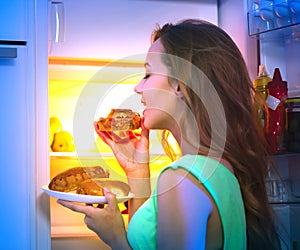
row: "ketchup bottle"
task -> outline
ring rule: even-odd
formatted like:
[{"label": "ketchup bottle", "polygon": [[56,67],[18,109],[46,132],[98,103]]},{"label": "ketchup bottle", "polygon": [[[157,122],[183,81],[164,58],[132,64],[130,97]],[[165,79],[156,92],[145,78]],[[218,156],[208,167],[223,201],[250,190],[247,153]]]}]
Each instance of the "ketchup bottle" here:
[{"label": "ketchup bottle", "polygon": [[266,138],[270,146],[272,152],[276,154],[277,153],[283,153],[285,150],[285,109],[284,104],[287,97],[287,93],[288,89],[287,86],[287,82],[282,80],[281,74],[279,68],[275,68],[273,79],[268,83],[267,92],[268,96],[266,102],[268,109],[265,130],[264,128]]}]

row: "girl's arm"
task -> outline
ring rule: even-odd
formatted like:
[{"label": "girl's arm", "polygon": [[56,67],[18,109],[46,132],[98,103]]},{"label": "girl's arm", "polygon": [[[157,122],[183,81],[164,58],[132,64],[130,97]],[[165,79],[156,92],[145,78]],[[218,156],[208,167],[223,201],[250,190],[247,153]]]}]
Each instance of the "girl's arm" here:
[{"label": "girl's arm", "polygon": [[209,216],[210,216],[213,208],[212,202],[205,191],[203,186],[194,176],[190,174],[184,169],[179,168],[177,169],[168,169],[161,175],[158,181],[158,221],[157,244],[158,249],[205,249],[206,245],[206,235]]}]

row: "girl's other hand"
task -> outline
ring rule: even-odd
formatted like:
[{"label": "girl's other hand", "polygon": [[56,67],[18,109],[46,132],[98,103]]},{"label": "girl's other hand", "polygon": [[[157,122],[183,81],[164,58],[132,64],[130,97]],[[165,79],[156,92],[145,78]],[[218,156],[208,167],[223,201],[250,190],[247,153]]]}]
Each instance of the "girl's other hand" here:
[{"label": "girl's other hand", "polygon": [[108,190],[104,188],[104,194],[107,200],[107,205],[103,208],[96,207],[72,202],[58,199],[57,203],[71,210],[85,215],[84,221],[89,229],[95,232],[105,243],[109,245],[113,248],[120,249],[127,249],[128,245],[126,233],[123,218],[120,211],[116,200],[116,196]]},{"label": "girl's other hand", "polygon": [[142,128],[141,133],[138,137],[131,131],[124,132],[126,136],[121,138],[116,134],[112,132],[99,130],[97,123],[98,122],[94,122],[94,126],[95,130],[99,136],[112,150],[120,165],[125,172],[127,176],[134,177],[140,177],[141,173],[145,177],[143,172],[149,172],[149,130],[144,127],[142,121]]}]

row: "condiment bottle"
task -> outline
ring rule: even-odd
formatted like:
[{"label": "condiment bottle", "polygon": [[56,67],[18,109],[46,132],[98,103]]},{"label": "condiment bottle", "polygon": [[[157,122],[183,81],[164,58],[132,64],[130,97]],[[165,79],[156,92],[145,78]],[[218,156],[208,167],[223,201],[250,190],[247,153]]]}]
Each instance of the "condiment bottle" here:
[{"label": "condiment bottle", "polygon": [[286,150],[289,152],[295,152],[299,153],[300,151],[300,97],[297,97],[293,98],[288,98],[285,103],[286,119]]},{"label": "condiment bottle", "polygon": [[265,127],[266,111],[266,107],[265,103],[267,96],[267,89],[268,83],[273,80],[268,76],[268,73],[265,66],[265,65],[259,65],[259,72],[257,78],[253,81],[253,85],[255,90],[255,100],[254,109],[258,119],[261,124],[263,129]]},{"label": "condiment bottle", "polygon": [[272,81],[268,83],[267,92],[268,95],[266,101],[268,108],[266,123],[265,130],[265,135],[268,142],[270,146],[271,151],[274,153],[283,153],[285,150],[285,110],[284,103],[287,98],[287,82],[282,80],[281,74],[279,68],[275,68],[275,69]]}]

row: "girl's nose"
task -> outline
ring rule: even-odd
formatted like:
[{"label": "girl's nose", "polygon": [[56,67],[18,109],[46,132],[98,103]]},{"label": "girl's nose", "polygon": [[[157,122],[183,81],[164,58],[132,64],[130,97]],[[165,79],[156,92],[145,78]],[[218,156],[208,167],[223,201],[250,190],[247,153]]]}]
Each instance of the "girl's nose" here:
[{"label": "girl's nose", "polygon": [[141,94],[142,92],[142,85],[143,79],[135,86],[134,90],[136,93]]}]

